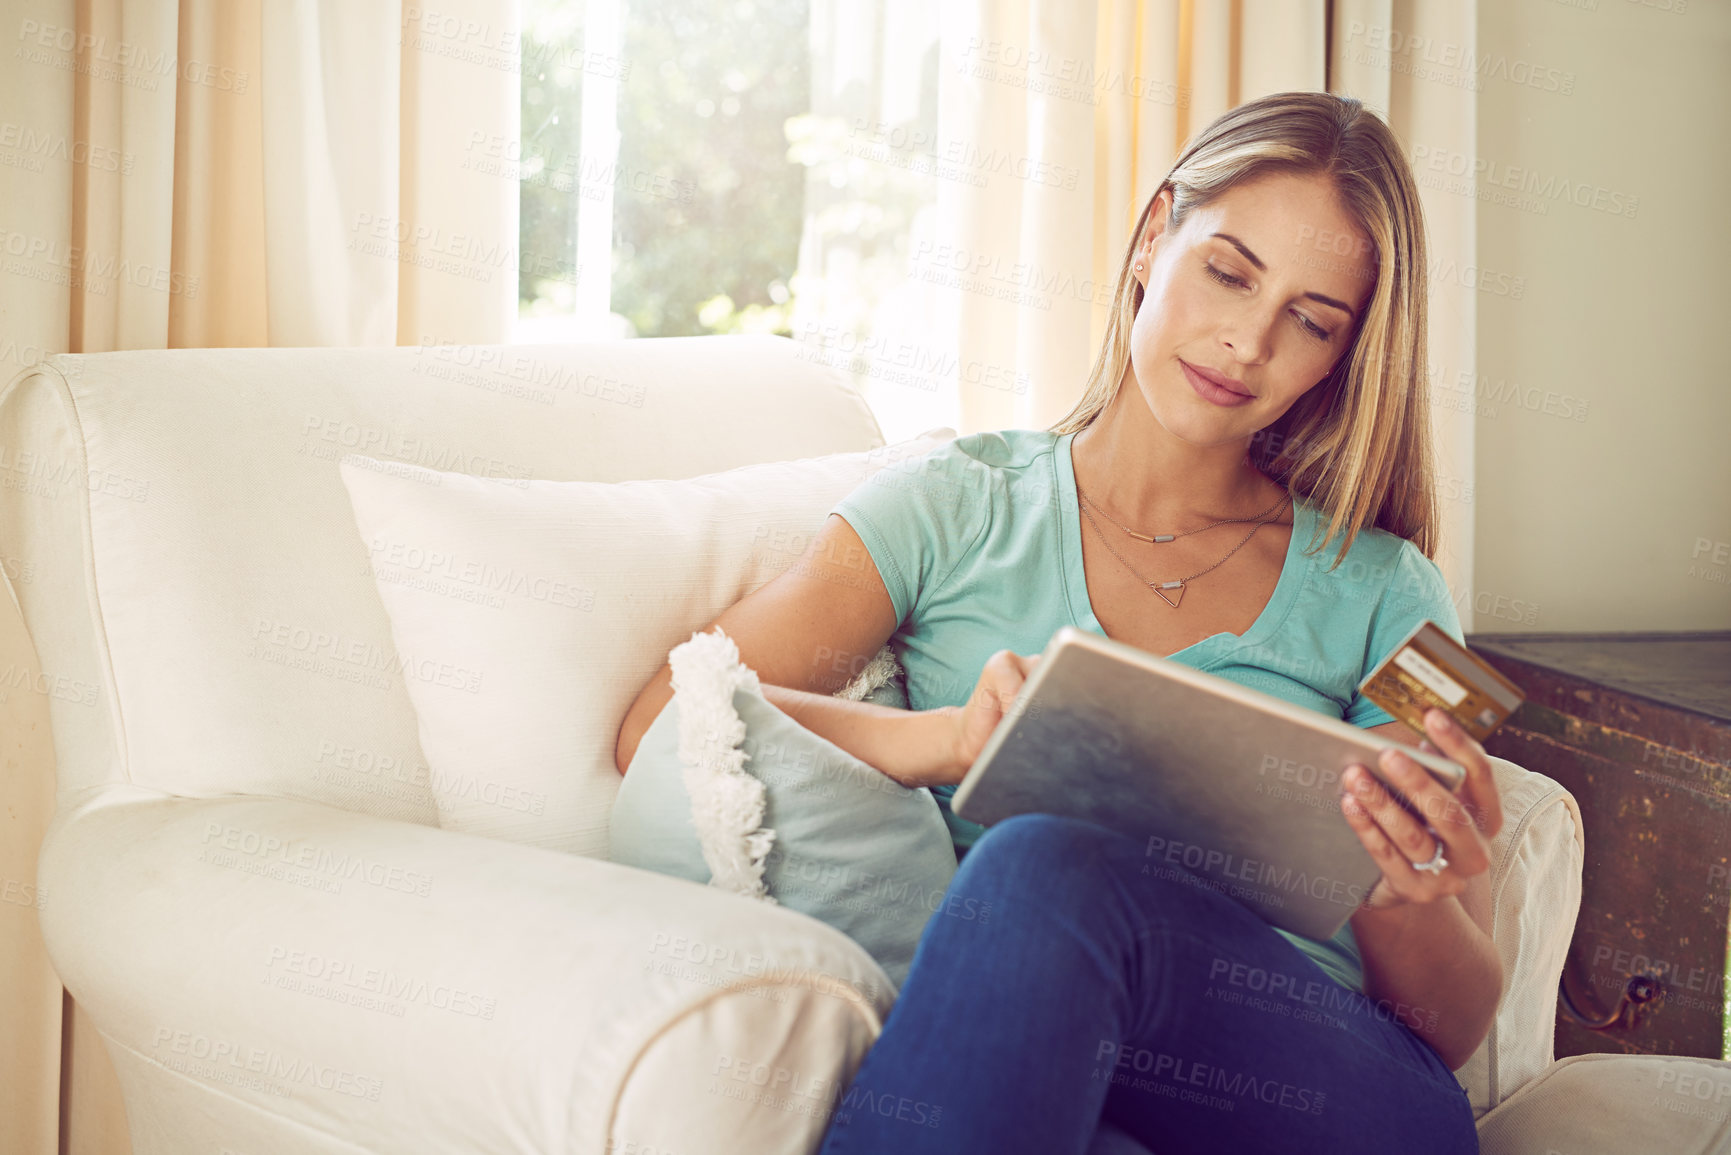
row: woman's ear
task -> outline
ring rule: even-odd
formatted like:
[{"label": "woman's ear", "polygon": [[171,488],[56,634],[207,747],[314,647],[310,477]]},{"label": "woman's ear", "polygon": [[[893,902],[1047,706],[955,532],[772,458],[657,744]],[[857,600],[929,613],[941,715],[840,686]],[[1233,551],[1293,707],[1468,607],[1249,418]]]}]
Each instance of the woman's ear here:
[{"label": "woman's ear", "polygon": [[1155,195],[1144,229],[1142,240],[1132,264],[1132,273],[1140,284],[1146,288],[1151,268],[1156,242],[1167,230],[1172,202],[1172,195],[1169,188],[1162,188]]}]

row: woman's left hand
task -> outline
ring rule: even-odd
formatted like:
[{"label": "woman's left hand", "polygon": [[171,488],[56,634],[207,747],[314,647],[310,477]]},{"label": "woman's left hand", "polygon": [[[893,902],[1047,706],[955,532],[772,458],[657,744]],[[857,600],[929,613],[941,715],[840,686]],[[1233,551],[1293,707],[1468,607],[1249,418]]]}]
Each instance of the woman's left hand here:
[{"label": "woman's left hand", "polygon": [[[1384,779],[1408,799],[1423,818],[1422,822],[1395,801],[1385,786],[1361,764],[1355,762],[1343,774],[1342,811],[1383,874],[1362,905],[1375,910],[1407,903],[1424,904],[1462,893],[1470,877],[1484,872],[1489,866],[1489,840],[1501,829],[1503,817],[1492,768],[1481,744],[1465,731],[1444,711],[1433,706],[1424,717],[1429,740],[1421,741],[1420,749],[1448,757],[1463,767],[1467,775],[1458,793],[1452,793],[1396,745],[1383,750],[1378,759]],[[1420,871],[1415,865],[1430,862],[1440,848],[1446,864],[1437,872]]]}]

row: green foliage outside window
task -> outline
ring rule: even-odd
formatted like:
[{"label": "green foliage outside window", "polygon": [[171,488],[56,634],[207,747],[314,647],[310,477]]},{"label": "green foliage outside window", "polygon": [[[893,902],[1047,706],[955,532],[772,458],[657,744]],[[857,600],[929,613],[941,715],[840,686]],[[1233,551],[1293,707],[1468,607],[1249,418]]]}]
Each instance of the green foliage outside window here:
[{"label": "green foliage outside window", "polygon": [[532,273],[552,255],[574,251],[578,198],[599,179],[614,185],[611,310],[628,319],[639,337],[746,331],[788,333],[805,202],[805,167],[789,159],[787,122],[810,109],[809,0],[644,0],[625,4],[618,118],[619,154],[613,170],[584,169],[578,162],[583,71],[603,67],[584,54],[580,2],[533,0],[524,11],[522,247],[525,270],[519,277],[520,309],[527,314],[569,311],[573,286]]}]

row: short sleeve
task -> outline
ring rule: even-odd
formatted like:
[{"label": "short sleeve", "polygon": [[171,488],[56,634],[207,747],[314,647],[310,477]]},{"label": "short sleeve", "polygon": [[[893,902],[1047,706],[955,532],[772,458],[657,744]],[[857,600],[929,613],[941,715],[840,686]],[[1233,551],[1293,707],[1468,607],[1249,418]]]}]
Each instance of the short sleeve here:
[{"label": "short sleeve", "polygon": [[[1465,642],[1454,599],[1440,568],[1409,540],[1402,540],[1390,580],[1372,618],[1360,682],[1422,621],[1432,620],[1457,642]],[[1395,720],[1386,710],[1355,692],[1343,717],[1346,722],[1366,729]]]},{"label": "short sleeve", "polygon": [[884,465],[829,510],[847,520],[870,553],[892,601],[899,626],[918,610],[922,595],[941,586],[971,549],[988,522],[989,467],[970,456],[953,440],[922,455]]}]

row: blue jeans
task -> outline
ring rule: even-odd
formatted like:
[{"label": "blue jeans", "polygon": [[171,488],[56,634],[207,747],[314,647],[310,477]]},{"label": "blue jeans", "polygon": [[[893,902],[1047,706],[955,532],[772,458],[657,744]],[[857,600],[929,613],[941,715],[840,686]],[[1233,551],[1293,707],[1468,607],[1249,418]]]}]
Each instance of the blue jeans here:
[{"label": "blue jeans", "polygon": [[924,929],[912,966],[884,1028],[831,1117],[821,1155],[1019,1152],[1084,1155],[1105,1121],[1158,1155],[1204,1152],[1448,1155],[1479,1151],[1467,1094],[1435,1052],[1383,1007],[1341,986],[1249,909],[1182,870],[1151,864],[1139,842],[1084,820],[1029,813],[994,825],[966,854],[941,908]]}]

